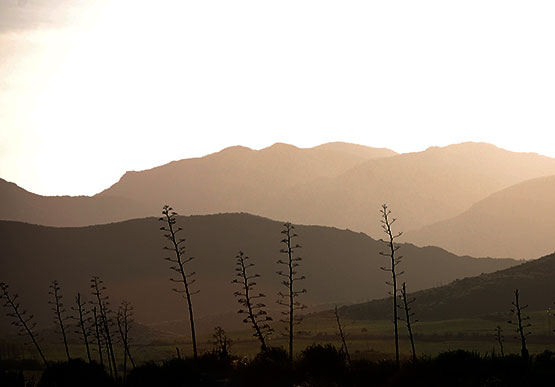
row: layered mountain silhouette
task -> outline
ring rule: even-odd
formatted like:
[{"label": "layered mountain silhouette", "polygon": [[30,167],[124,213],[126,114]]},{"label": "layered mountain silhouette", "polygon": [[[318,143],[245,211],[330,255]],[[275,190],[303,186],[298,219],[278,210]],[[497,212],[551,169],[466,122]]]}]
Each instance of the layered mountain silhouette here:
[{"label": "layered mountain silhouette", "polygon": [[[527,312],[532,311],[546,310],[552,307],[555,290],[555,253],[513,267],[495,272],[455,281],[447,285],[430,289],[419,291],[412,294],[416,299],[412,306],[420,320],[438,320],[486,316],[503,318],[505,322],[512,308],[511,303],[514,299],[514,289],[519,288],[522,305],[529,304]],[[347,316],[357,319],[382,319],[389,318],[391,314],[391,298],[343,307],[342,312]]]},{"label": "layered mountain silhouette", "polygon": [[296,214],[290,216],[300,222],[332,225],[365,232],[374,237],[381,236],[381,229],[379,223],[367,221],[378,210],[381,203],[388,203],[398,220],[398,227],[402,230],[411,230],[457,215],[468,209],[471,205],[497,191],[530,178],[551,175],[555,165],[555,159],[534,154],[510,152],[485,143],[462,143],[441,148],[433,147],[422,152],[402,154],[393,157],[370,160],[332,179],[323,179],[297,187],[289,193],[289,202],[297,203]]},{"label": "layered mountain silhouette", "polygon": [[[373,221],[382,203],[388,203],[398,220],[397,228],[404,231],[418,230],[426,226],[458,216],[480,201],[497,192],[530,179],[555,175],[555,159],[529,153],[510,152],[485,143],[465,143],[443,147],[433,147],[424,151],[397,155],[393,151],[343,143],[329,143],[308,150],[280,143],[258,151],[243,147],[232,147],[204,157],[177,161],[145,171],[126,173],[115,185],[92,197],[44,197],[32,194],[4,181],[0,181],[0,218],[54,226],[80,226],[105,223],[155,215],[162,204],[169,203],[182,214],[207,214],[229,212],[246,212],[275,219],[288,219],[299,224],[318,224],[362,231],[376,238],[383,236],[379,222]],[[414,242],[438,245],[458,252],[476,255],[531,257],[546,252],[541,248],[522,255],[522,247],[516,252],[509,248],[485,249],[482,241],[475,244],[468,226],[462,225],[453,234],[443,237],[438,232],[436,240],[428,236],[434,232],[427,229],[409,234]],[[515,235],[514,230],[502,228],[512,223],[499,221],[498,235]],[[543,233],[538,233],[538,247],[550,244]],[[458,244],[454,242],[458,232],[471,235]],[[524,203],[518,208],[526,212]],[[554,231],[547,228],[541,232]]]},{"label": "layered mountain silhouette", "polygon": [[21,188],[15,184],[4,180],[0,178],[0,218],[7,220],[16,220],[30,223],[61,226],[78,224],[82,225],[104,223],[133,218],[141,214],[146,215],[140,206],[131,199],[119,197],[101,196],[88,197],[84,196],[73,197],[67,196],[53,196],[49,197],[33,194]]},{"label": "layered mountain silhouette", "polygon": [[396,155],[391,150],[344,143],[327,143],[311,149],[302,149],[286,144],[277,144],[259,151],[239,146],[227,148],[220,152],[203,157],[176,161],[147,171],[126,173],[119,182],[103,192],[92,197],[84,196],[75,197],[63,196],[49,197],[32,194],[10,182],[0,179],[0,219],[21,221],[54,226],[83,226],[157,215],[162,204],[171,203],[179,211],[192,214],[202,214],[222,212],[248,211],[264,215],[268,208],[276,206],[287,190],[296,185],[319,178],[336,176],[370,159]]},{"label": "layered mountain silhouette", "polygon": [[428,245],[441,246],[457,254],[479,254],[494,257],[511,256],[521,258],[533,258],[547,254],[555,250],[555,176],[549,176],[526,181],[495,193],[473,205],[470,209],[453,218],[430,225],[418,230],[404,234],[407,239],[419,245]]},{"label": "layered mountain silhouette", "polygon": [[[172,321],[182,321],[186,319],[185,301],[171,289],[176,285],[168,280],[173,273],[164,259],[168,252],[162,249],[167,242],[159,229],[161,224],[155,217],[102,225],[74,228],[57,228],[10,221],[0,221],[0,233],[2,240],[0,247],[0,281],[8,282],[12,291],[20,294],[22,305],[37,316],[41,324],[49,324],[51,320],[48,290],[50,281],[57,279],[60,283],[66,307],[70,306],[78,290],[90,300],[89,279],[96,274],[104,280],[114,308],[123,298],[134,303],[137,321],[158,325]],[[240,249],[250,256],[259,275],[258,289],[267,295],[266,303],[274,310],[280,307],[276,304],[277,294],[282,286],[277,275],[282,223],[246,214],[223,214],[219,215],[180,217],[176,221],[184,230],[182,236],[187,239],[187,254],[196,257],[186,268],[198,273],[193,289],[201,292],[194,296],[195,314],[207,322],[210,315],[219,314],[234,322],[241,321],[236,312],[238,305],[233,295],[237,287],[231,282],[235,274],[235,256]],[[385,245],[361,233],[320,226],[297,226],[299,254],[304,258],[298,272],[307,277],[303,285],[309,291],[300,299],[311,307],[336,303],[360,302],[386,296],[388,291],[388,274],[380,270],[380,266],[388,265],[387,258],[378,255]],[[507,259],[482,259],[456,256],[441,249],[432,247],[420,248],[405,243],[401,249],[405,258],[402,264],[411,287],[416,290],[444,284],[456,279],[494,271],[516,265],[518,261]],[[214,327],[201,324],[200,330],[211,331]],[[217,318],[217,325],[227,326],[224,318]],[[9,321],[2,317],[3,324]]]}]

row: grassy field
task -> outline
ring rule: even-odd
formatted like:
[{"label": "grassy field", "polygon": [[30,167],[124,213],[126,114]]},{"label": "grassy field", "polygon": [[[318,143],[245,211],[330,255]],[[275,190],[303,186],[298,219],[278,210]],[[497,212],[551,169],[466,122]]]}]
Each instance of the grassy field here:
[{"label": "grassy field", "polygon": [[[505,354],[520,352],[520,343],[515,337],[514,328],[506,322],[509,316],[499,317],[421,322],[414,325],[417,355],[433,356],[441,352],[458,349],[477,351],[483,354],[495,351],[499,354],[499,349],[494,337],[494,330],[497,325],[502,326],[505,339]],[[344,320],[343,323],[347,338],[350,353],[353,358],[365,358],[377,361],[391,358],[393,354],[393,324],[389,321],[378,321]],[[321,313],[315,315],[307,316],[299,328],[295,343],[295,351],[299,352],[308,346],[316,343],[340,345],[335,318],[332,313]],[[162,361],[176,357],[176,347],[180,350],[182,356],[190,355],[190,339],[186,336],[168,339],[166,335],[164,339],[156,339],[149,344],[134,345],[131,350],[137,363],[149,361]],[[554,312],[531,312],[532,336],[528,337],[529,349],[532,354],[541,352],[547,349],[555,351],[555,334],[552,330],[555,325]],[[233,340],[232,353],[240,357],[252,357],[259,349],[258,343],[251,335],[248,329],[226,333]],[[64,360],[65,356],[62,345],[50,345],[43,347],[47,358],[53,360]],[[400,348],[404,359],[410,355],[410,347],[404,322],[400,322]],[[198,338],[200,352],[210,351],[213,346],[211,335],[203,335]],[[269,341],[272,346],[287,346],[286,338],[280,335],[279,328]],[[85,357],[83,345],[72,345],[70,349],[73,357]],[[26,345],[19,358],[36,358],[33,346]],[[94,350],[93,357],[97,356]]]}]

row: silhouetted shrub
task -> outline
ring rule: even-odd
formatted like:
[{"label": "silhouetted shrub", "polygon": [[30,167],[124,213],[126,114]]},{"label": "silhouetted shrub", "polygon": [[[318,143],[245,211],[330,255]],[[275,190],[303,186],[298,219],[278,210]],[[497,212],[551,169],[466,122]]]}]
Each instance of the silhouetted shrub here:
[{"label": "silhouetted shrub", "polygon": [[288,386],[292,385],[294,379],[293,370],[292,370],[288,352],[282,348],[278,347],[268,347],[265,351],[261,351],[253,360],[239,367],[234,379],[236,385],[248,387],[257,387],[261,386],[274,387]]},{"label": "silhouetted shrub", "polygon": [[74,386],[85,387],[112,386],[113,382],[105,370],[103,366],[94,362],[88,363],[80,359],[73,359],[68,362],[62,362],[53,364],[43,372],[42,376],[37,386],[40,387],[76,387]]},{"label": "silhouetted shrub", "polygon": [[5,387],[25,387],[25,382],[24,377],[22,372],[18,372],[6,371],[0,370],[0,386]]},{"label": "silhouetted shrub", "polygon": [[[354,360],[349,368],[342,351],[331,345],[312,345],[301,352],[297,361],[291,365],[288,352],[281,348],[270,348],[261,352],[253,360],[241,362],[230,356],[223,356],[217,352],[204,354],[196,359],[190,358],[170,360],[161,364],[149,363],[140,366],[130,372],[124,385],[128,387],[291,387],[366,387],[370,386],[383,387],[442,387],[446,386],[461,387],[522,387],[555,387],[555,353],[547,351],[527,359],[517,355],[497,356],[482,356],[478,353],[461,350],[446,352],[433,358],[423,357],[415,361],[404,361],[399,369],[393,360],[374,362],[367,360]],[[57,363],[45,370],[38,386],[84,386],[121,386],[121,379],[118,384],[112,380],[100,364],[89,364],[81,360],[73,360],[67,363]],[[0,368],[0,387],[27,387],[22,374],[18,369],[14,371]]]},{"label": "silhouetted shrub", "polygon": [[151,387],[149,386],[164,387],[207,386],[225,385],[230,376],[233,371],[233,358],[229,356],[222,357],[220,353],[208,353],[198,357],[196,360],[192,358],[178,359],[173,359],[160,365],[153,363],[148,363],[140,366],[134,369],[128,374],[125,386],[136,387]]},{"label": "silhouetted shrub", "polygon": [[311,386],[325,386],[344,385],[348,378],[348,369],[345,354],[331,344],[323,345],[311,345],[303,351],[297,364],[298,373],[301,378]]},{"label": "silhouetted shrub", "polygon": [[555,353],[549,350],[545,350],[545,351],[541,353],[534,356],[534,363],[536,368],[547,368],[554,367],[555,365]]},{"label": "silhouetted shrub", "polygon": [[377,363],[367,360],[357,360],[352,362],[351,369],[351,378],[353,386],[386,386],[390,385],[390,379],[397,371],[397,367],[394,361],[385,361]]},{"label": "silhouetted shrub", "polygon": [[[137,367],[129,372],[126,379],[126,386],[130,386],[143,387],[155,385],[157,384],[162,386],[165,385],[173,385],[168,383],[168,380],[172,377],[168,374],[168,370],[162,369],[162,367],[154,363],[150,362]],[[172,384],[176,386],[179,385],[176,381],[176,383]]]},{"label": "silhouetted shrub", "polygon": [[234,364],[235,358],[229,354],[229,352],[224,353],[217,351],[214,351],[201,355],[198,360],[196,366],[200,374],[201,378],[204,382],[220,380],[227,380],[231,375],[234,370]]},{"label": "silhouetted shrub", "polygon": [[535,356],[534,357],[533,370],[533,374],[538,382],[540,381],[548,383],[553,386],[555,386],[555,353],[551,351],[547,350]]}]

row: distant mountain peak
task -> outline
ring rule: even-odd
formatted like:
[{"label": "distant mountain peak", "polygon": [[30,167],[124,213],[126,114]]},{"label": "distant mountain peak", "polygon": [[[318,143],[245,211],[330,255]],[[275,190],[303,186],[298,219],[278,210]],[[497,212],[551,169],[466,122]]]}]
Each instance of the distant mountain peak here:
[{"label": "distant mountain peak", "polygon": [[227,147],[218,152],[212,153],[214,154],[223,153],[240,152],[244,152],[253,151],[251,148],[239,145],[237,145],[233,146]]},{"label": "distant mountain peak", "polygon": [[438,151],[453,150],[463,151],[486,150],[505,150],[492,144],[484,142],[479,142],[467,141],[465,142],[457,143],[444,146],[431,146],[426,149],[426,151]]},{"label": "distant mountain peak", "polygon": [[301,149],[293,145],[281,142],[277,142],[268,147],[261,149],[261,151],[280,150],[297,150]]}]

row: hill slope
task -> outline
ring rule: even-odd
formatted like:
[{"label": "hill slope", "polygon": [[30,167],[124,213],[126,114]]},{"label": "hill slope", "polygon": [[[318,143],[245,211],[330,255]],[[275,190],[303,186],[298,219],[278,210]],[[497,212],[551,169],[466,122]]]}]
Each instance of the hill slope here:
[{"label": "hill slope", "polygon": [[[161,248],[166,243],[159,229],[160,224],[154,217],[111,224],[78,228],[55,228],[0,220],[0,268],[1,278],[20,294],[22,304],[42,319],[49,322],[48,285],[54,279],[59,280],[68,307],[77,291],[89,295],[89,279],[94,274],[103,278],[115,305],[124,297],[134,304],[138,322],[159,323],[170,320],[181,320],[185,318],[184,300],[171,291],[173,284],[168,280],[171,274],[167,262],[162,259],[167,253]],[[262,278],[258,281],[261,291],[268,295],[267,303],[272,310],[276,308],[276,295],[281,286],[277,274],[282,223],[246,214],[223,214],[221,215],[182,217],[178,218],[178,225],[184,228],[188,253],[198,258],[190,263],[190,269],[198,272],[198,282],[193,286],[201,292],[193,297],[197,317],[230,314],[235,321],[237,305],[233,295],[235,287],[230,282],[234,278],[235,256],[240,249],[250,256]],[[297,226],[298,242],[304,247],[299,251],[304,259],[299,271],[308,278],[304,284],[309,292],[301,298],[309,305],[352,302],[382,297],[387,294],[387,275],[378,268],[386,263],[378,253],[383,247],[381,243],[363,234],[317,226]],[[421,289],[484,272],[489,272],[514,265],[517,261],[458,257],[438,248],[418,248],[412,245],[404,245],[402,249],[406,257],[403,266],[413,287]],[[212,330],[213,326],[205,326],[198,329]],[[217,321],[224,326],[226,321]]]},{"label": "hill slope", "polygon": [[181,212],[191,214],[244,211],[268,215],[279,213],[271,209],[286,206],[281,200],[285,191],[298,184],[324,177],[333,177],[372,158],[394,156],[394,151],[343,143],[328,143],[315,148],[303,149],[285,144],[277,144],[259,151],[243,147],[232,147],[201,158],[185,159],[145,171],[125,173],[121,180],[105,191],[92,197],[46,197],[30,193],[13,184],[0,179],[0,219],[21,221],[54,226],[81,226],[118,221],[157,214],[161,205],[170,203]]},{"label": "hill slope", "polygon": [[328,144],[322,147],[305,149],[279,143],[259,151],[243,147],[233,147],[201,158],[181,160],[152,169],[139,172],[128,172],[114,185],[97,196],[113,196],[131,198],[139,202],[151,213],[156,213],[161,204],[169,202],[182,213],[193,214],[205,214],[223,212],[247,212],[275,218],[286,217],[295,210],[295,203],[285,203],[286,193],[295,186],[323,178],[332,178],[372,158],[393,155],[392,151],[359,146],[350,144]]},{"label": "hill slope", "polygon": [[[495,272],[455,281],[445,286],[419,291],[412,294],[417,299],[412,306],[419,320],[437,320],[474,317],[495,314],[508,315],[512,307],[511,303],[514,299],[514,290],[518,288],[521,295],[521,303],[529,305],[530,310],[545,310],[552,307],[555,296],[555,253],[538,259]],[[381,319],[388,318],[391,314],[391,299],[381,299],[362,304],[344,307],[343,312],[350,317],[358,319]]]},{"label": "hill slope", "polygon": [[104,223],[128,219],[139,216],[146,216],[139,205],[131,199],[106,195],[101,197],[93,197],[81,196],[77,197],[63,196],[46,197],[31,193],[10,182],[0,178],[0,219],[20,221],[38,224],[67,225],[80,224],[84,222],[88,224]]},{"label": "hill slope", "polygon": [[534,154],[516,153],[497,148],[492,145],[480,143],[464,143],[441,148],[434,147],[422,152],[403,154],[393,157],[370,160],[332,179],[323,179],[297,187],[288,195],[287,203],[294,203],[296,212],[289,217],[299,222],[331,225],[348,228],[381,237],[381,231],[377,216],[377,212],[381,203],[388,203],[398,218],[398,229],[405,230],[417,229],[426,225],[455,216],[468,209],[471,205],[495,192],[525,180],[554,174],[555,160]]},{"label": "hill slope", "polygon": [[451,219],[436,223],[405,234],[405,238],[418,245],[429,245],[440,246],[458,254],[480,254],[494,257],[513,256],[519,258],[531,258],[547,254],[555,250],[555,175],[531,180],[518,184],[498,192],[475,204],[467,211]]}]

